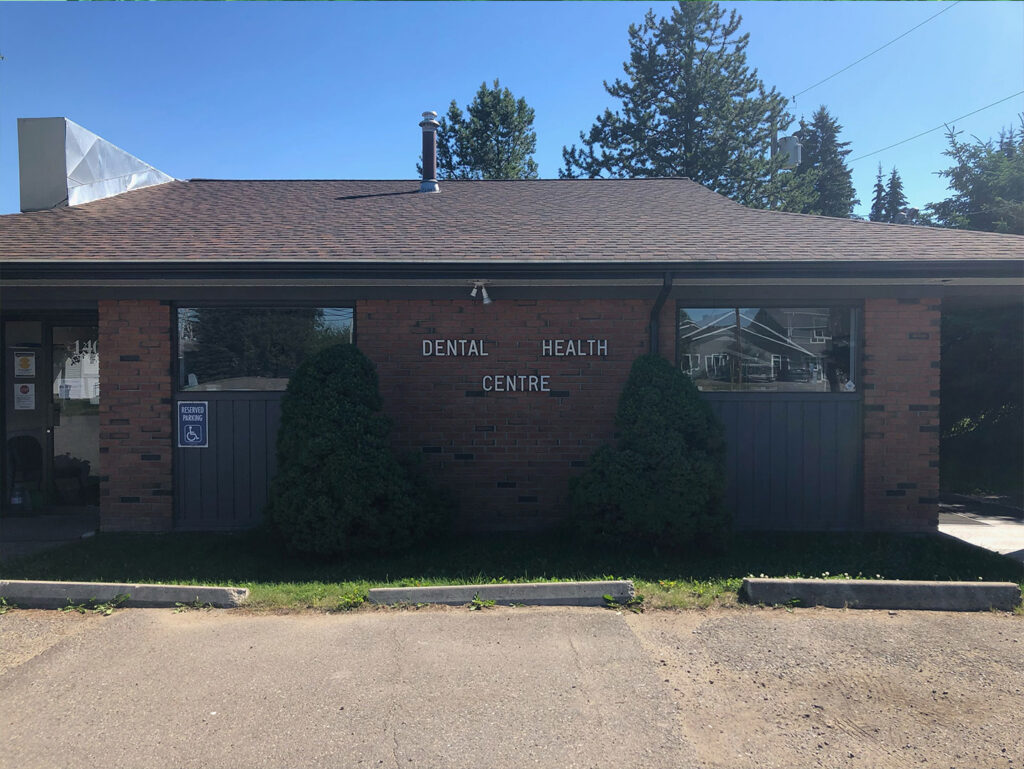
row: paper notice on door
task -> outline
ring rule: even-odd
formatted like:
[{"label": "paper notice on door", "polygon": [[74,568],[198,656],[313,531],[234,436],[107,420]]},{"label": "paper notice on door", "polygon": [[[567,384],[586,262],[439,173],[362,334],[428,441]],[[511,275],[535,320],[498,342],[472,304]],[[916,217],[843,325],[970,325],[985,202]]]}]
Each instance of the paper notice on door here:
[{"label": "paper notice on door", "polygon": [[14,372],[15,378],[35,378],[36,374],[36,357],[34,352],[17,352],[14,357]]},{"label": "paper notice on door", "polygon": [[35,384],[20,383],[14,385],[14,411],[25,410],[35,410]]}]

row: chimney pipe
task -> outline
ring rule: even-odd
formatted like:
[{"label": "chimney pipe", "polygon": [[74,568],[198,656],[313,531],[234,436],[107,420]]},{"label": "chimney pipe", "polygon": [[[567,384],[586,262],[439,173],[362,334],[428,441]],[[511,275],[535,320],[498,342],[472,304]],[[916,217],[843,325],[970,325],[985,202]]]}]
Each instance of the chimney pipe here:
[{"label": "chimney pipe", "polygon": [[437,163],[436,150],[436,133],[440,124],[437,120],[437,113],[433,111],[422,112],[423,119],[419,124],[422,129],[422,177],[420,192],[433,193],[440,192],[436,176]]}]

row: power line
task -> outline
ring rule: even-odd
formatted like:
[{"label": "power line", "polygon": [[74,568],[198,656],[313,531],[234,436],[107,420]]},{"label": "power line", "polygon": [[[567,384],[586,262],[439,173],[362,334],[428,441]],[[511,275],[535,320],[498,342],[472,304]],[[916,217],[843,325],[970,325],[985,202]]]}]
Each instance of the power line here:
[{"label": "power line", "polygon": [[971,112],[943,123],[933,128],[922,132],[911,137],[895,143],[881,149],[870,152],[853,159],[848,162],[852,163],[885,151],[894,147],[898,146],[945,127],[950,124],[963,119],[969,117],[982,111],[1024,94],[1024,90],[1018,92]]},{"label": "power line", "polygon": [[813,89],[856,65],[891,45],[925,24],[959,4],[963,0],[955,0],[955,2],[945,6],[942,10],[871,52],[820,81],[804,89],[791,97],[792,101],[795,102],[797,97]]}]

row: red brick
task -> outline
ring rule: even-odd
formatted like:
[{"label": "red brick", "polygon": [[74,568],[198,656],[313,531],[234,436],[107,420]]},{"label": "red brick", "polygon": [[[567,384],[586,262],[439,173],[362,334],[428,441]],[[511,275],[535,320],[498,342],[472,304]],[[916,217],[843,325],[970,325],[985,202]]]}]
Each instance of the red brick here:
[{"label": "red brick", "polygon": [[[102,474],[100,511],[101,527],[104,531],[140,530],[151,531],[171,529],[173,518],[173,496],[152,496],[152,489],[172,490],[172,444],[170,428],[171,410],[169,404],[155,404],[151,401],[162,392],[170,393],[170,308],[156,301],[140,300],[119,301],[104,300],[99,302],[99,345],[104,354],[102,366],[102,404],[100,410],[100,437]],[[160,454],[160,461],[142,461],[140,454]],[[121,497],[140,497],[139,503],[121,503]],[[121,355],[141,357],[139,361],[120,361]]]}]

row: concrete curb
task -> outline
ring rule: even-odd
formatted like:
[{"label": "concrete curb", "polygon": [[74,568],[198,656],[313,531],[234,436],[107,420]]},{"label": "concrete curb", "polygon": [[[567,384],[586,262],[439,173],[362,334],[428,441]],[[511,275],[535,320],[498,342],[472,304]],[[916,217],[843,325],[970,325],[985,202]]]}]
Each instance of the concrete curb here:
[{"label": "concrete curb", "polygon": [[376,588],[369,590],[368,599],[373,604],[434,604],[461,605],[469,603],[475,598],[500,604],[595,606],[606,605],[604,595],[610,595],[616,603],[625,604],[635,596],[633,583],[627,580],[616,581],[523,583],[418,587]]},{"label": "concrete curb", "polygon": [[218,608],[234,608],[247,601],[249,590],[244,588],[145,584],[0,580],[0,595],[10,604],[23,608],[62,608],[70,603],[74,605],[113,601],[119,595],[128,595],[129,599],[120,605],[127,607],[174,607],[178,604],[208,604]]},{"label": "concrete curb", "polygon": [[749,578],[744,580],[740,596],[750,603],[771,605],[790,604],[802,606],[821,606],[837,608],[927,610],[944,611],[985,611],[993,609],[1010,611],[1021,602],[1021,592],[1018,584],[1006,582],[952,582],[930,581],[851,580],[775,579]]}]

